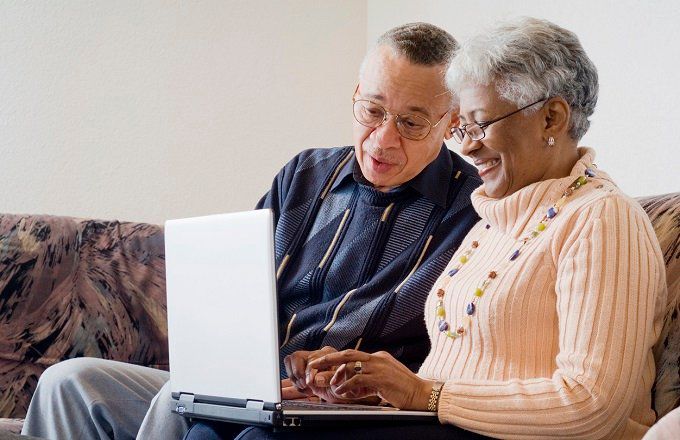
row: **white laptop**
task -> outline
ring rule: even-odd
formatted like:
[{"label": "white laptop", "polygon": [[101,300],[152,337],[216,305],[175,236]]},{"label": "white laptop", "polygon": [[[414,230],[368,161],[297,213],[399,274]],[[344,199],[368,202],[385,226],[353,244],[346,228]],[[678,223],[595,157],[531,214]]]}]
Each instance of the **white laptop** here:
[{"label": "white laptop", "polygon": [[166,271],[170,380],[175,412],[188,417],[281,427],[292,427],[353,422],[403,421],[436,422],[436,412],[402,411],[391,407],[318,403],[299,401],[281,401],[278,322],[274,249],[273,215],[270,209],[252,211],[166,221],[165,229]]}]

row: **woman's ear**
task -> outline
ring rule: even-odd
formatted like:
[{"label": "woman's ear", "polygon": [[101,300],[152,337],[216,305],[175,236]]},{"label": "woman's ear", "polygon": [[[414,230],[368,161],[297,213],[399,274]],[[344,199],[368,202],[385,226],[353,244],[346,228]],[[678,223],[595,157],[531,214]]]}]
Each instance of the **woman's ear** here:
[{"label": "woman's ear", "polygon": [[546,138],[551,137],[558,138],[568,133],[571,113],[571,110],[568,103],[563,98],[558,96],[559,97],[550,98],[544,106],[543,110],[544,114],[544,124],[545,136]]},{"label": "woman's ear", "polygon": [[459,108],[454,108],[451,112],[451,117],[447,124],[445,132],[444,137],[447,140],[451,139],[453,135],[452,132],[452,128],[459,126],[460,121],[459,114]]}]

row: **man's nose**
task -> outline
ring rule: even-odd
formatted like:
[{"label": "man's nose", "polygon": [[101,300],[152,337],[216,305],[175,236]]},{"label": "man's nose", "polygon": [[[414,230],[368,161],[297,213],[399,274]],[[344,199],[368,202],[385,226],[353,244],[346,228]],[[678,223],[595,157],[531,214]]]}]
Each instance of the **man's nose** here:
[{"label": "man's nose", "polygon": [[376,135],[378,143],[381,147],[385,148],[395,146],[399,144],[401,140],[401,134],[400,134],[396,124],[396,119],[394,116],[388,115],[387,119],[379,126],[375,130]]}]

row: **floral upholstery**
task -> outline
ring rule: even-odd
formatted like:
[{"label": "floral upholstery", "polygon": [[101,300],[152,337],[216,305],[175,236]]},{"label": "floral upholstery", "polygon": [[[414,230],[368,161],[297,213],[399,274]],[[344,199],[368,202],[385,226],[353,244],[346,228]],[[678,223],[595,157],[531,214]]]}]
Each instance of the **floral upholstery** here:
[{"label": "floral upholstery", "polygon": [[[64,359],[81,356],[91,356],[168,369],[163,232],[159,226],[146,224],[74,219],[65,217],[40,216],[0,215],[0,417],[23,418],[40,375],[46,368]],[[0,423],[9,426],[7,420]]]},{"label": "floral upholstery", "polygon": [[[0,215],[0,417],[23,418],[40,374],[49,366],[64,359],[80,356],[93,356],[168,369],[163,232],[158,225],[73,219],[65,217]],[[680,299],[680,193],[638,199],[650,217],[660,242],[666,264],[669,296]],[[669,314],[657,347],[658,373],[654,391],[656,409],[660,416],[680,404],[680,309],[674,308]],[[0,419],[0,429],[19,430],[22,423],[18,420]]]}]

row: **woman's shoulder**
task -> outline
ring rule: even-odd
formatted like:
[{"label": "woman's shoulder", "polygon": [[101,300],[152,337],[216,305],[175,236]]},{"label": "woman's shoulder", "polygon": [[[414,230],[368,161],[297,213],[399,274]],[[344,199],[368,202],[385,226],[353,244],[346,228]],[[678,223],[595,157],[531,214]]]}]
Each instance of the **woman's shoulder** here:
[{"label": "woman's shoulder", "polygon": [[609,179],[594,178],[585,185],[581,191],[575,192],[572,196],[574,200],[570,204],[572,209],[565,209],[566,213],[573,221],[606,220],[610,221],[640,219],[652,226],[646,213],[640,204],[633,198],[624,193],[614,182]]}]

